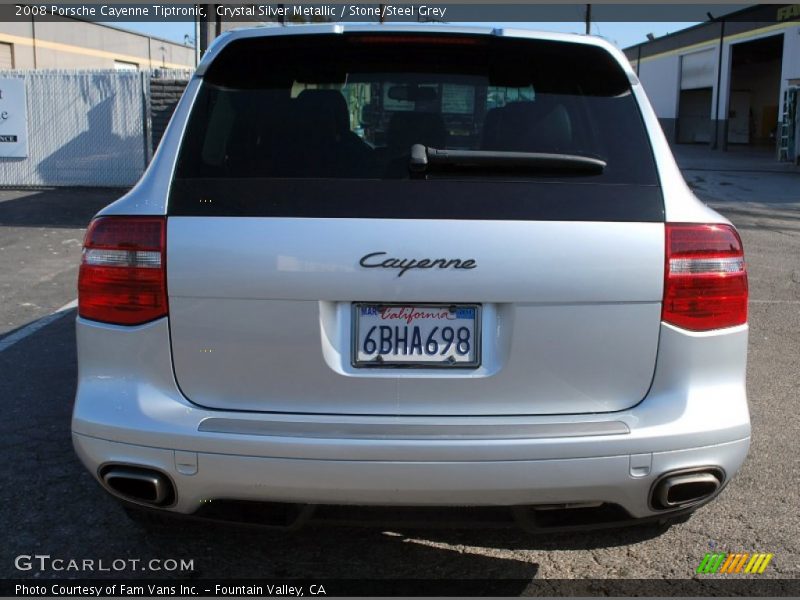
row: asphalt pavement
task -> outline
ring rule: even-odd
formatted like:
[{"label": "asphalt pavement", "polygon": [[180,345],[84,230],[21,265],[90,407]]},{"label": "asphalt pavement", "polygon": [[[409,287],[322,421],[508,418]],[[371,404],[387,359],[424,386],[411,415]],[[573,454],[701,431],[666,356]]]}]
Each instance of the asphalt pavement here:
[{"label": "asphalt pavement", "polygon": [[12,331],[52,312],[75,299],[77,295],[77,266],[80,260],[82,242],[86,225],[95,213],[120,196],[123,189],[67,188],[39,190],[0,190],[0,339]]},{"label": "asphalt pavement", "polygon": [[510,593],[533,594],[559,591],[534,584],[543,578],[584,579],[585,594],[602,593],[602,581],[608,578],[673,580],[693,577],[699,561],[708,550],[774,553],[774,558],[761,579],[787,578],[785,590],[796,593],[800,566],[797,437],[800,427],[800,402],[798,396],[800,365],[800,175],[797,171],[731,168],[717,154],[705,162],[695,149],[682,163],[686,179],[699,196],[732,220],[740,230],[747,255],[750,285],[750,348],[747,383],[753,423],[752,448],[743,469],[717,500],[700,509],[688,522],[668,528],[637,528],[579,533],[531,535],[516,529],[367,526],[311,526],[294,533],[187,525],[150,530],[130,522],[116,502],[106,495],[77,461],[71,447],[69,421],[76,380],[74,309],[67,308],[38,328],[29,326],[73,300],[84,225],[99,208],[119,195],[123,190],[74,190],[0,191],[0,397],[5,406],[0,432],[3,455],[0,513],[4,543],[0,549],[0,578],[42,578],[110,575],[16,569],[16,556],[40,554],[76,559],[193,559],[190,572],[153,572],[128,569],[112,574],[136,577],[235,577],[404,579],[409,578],[479,578],[523,581]]}]

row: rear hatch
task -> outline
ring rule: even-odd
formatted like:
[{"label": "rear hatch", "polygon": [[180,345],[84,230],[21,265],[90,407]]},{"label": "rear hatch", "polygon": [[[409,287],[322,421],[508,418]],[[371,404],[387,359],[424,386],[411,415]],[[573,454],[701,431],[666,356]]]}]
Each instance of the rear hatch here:
[{"label": "rear hatch", "polygon": [[655,366],[663,285],[664,208],[648,138],[625,72],[604,49],[589,45],[485,36],[353,33],[269,36],[231,41],[206,70],[188,123],[170,193],[167,238],[167,265],[172,352],[178,385],[190,400],[208,408],[271,412],[378,415],[537,415],[617,411],[637,404],[648,391]]}]

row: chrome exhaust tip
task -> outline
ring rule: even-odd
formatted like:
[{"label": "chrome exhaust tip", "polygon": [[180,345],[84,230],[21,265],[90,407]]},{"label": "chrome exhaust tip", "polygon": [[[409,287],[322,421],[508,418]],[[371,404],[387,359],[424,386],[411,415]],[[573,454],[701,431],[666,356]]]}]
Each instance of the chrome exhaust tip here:
[{"label": "chrome exhaust tip", "polygon": [[702,469],[684,470],[666,474],[660,478],[654,487],[651,498],[652,505],[658,509],[668,509],[686,507],[703,501],[711,497],[721,488],[724,477],[719,469],[704,468]]},{"label": "chrome exhaust tip", "polygon": [[155,506],[161,506],[171,503],[174,498],[174,490],[171,482],[167,476],[155,470],[147,468],[126,466],[111,466],[104,470],[101,479],[107,489],[115,495],[133,502]]}]

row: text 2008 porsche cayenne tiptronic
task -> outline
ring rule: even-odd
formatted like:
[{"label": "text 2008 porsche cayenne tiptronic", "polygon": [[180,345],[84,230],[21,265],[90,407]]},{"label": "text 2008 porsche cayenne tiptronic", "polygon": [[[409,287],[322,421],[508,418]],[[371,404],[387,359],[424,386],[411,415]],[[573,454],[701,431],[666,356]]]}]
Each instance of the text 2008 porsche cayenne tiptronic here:
[{"label": "text 2008 porsche cayenne tiptronic", "polygon": [[147,173],[131,192],[99,213],[87,230],[79,279],[79,383],[72,424],[74,445],[83,463],[106,489],[130,506],[234,520],[257,506],[306,507],[353,505],[511,507],[531,526],[667,520],[685,515],[715,496],[736,474],[747,454],[750,430],[745,388],[747,333],[747,277],[740,238],[729,222],[697,200],[685,185],[642,88],[624,55],[600,39],[475,28],[323,25],[242,30],[220,36],[195,71]]}]

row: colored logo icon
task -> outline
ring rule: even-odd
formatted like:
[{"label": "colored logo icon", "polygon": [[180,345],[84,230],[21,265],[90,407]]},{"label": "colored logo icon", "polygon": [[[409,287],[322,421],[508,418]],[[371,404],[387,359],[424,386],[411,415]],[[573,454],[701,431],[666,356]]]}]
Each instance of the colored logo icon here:
[{"label": "colored logo icon", "polygon": [[774,555],[770,553],[736,553],[714,552],[712,553],[706,553],[696,570],[697,574],[711,574],[715,573],[724,574],[760,574],[764,572],[771,561]]}]

